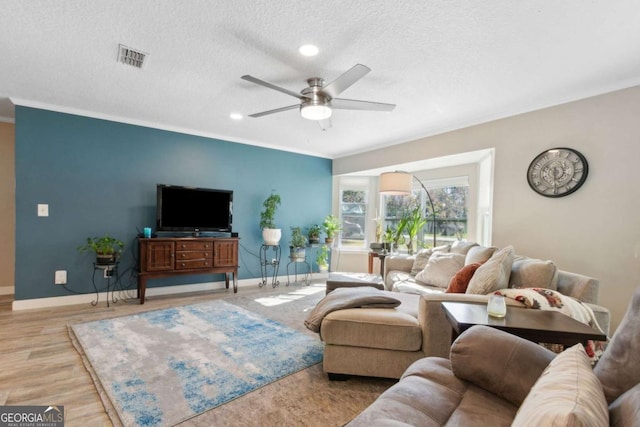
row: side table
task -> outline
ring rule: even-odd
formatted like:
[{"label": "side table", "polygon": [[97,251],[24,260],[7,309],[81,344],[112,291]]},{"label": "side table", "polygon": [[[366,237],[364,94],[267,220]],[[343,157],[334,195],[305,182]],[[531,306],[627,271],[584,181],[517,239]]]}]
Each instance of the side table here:
[{"label": "side table", "polygon": [[380,275],[384,277],[384,266],[385,258],[387,254],[384,252],[370,251],[368,255],[368,274],[372,274],[373,272],[373,259],[375,258],[379,258],[380,262]]},{"label": "side table", "polygon": [[[259,286],[260,287],[266,286],[268,279],[268,266],[272,267],[272,271],[271,284],[273,288],[277,287],[279,285],[279,281],[277,280],[281,255],[281,249],[279,245],[272,245],[262,244],[260,251],[261,279]],[[270,260],[267,255],[269,249],[273,249],[273,255]]]}]

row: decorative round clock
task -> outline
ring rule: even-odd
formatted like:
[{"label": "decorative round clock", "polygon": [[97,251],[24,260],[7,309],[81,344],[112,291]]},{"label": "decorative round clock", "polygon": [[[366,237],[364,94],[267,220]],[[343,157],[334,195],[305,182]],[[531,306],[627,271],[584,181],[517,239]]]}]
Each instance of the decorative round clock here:
[{"label": "decorative round clock", "polygon": [[588,164],[586,159],[579,151],[569,148],[554,148],[545,151],[536,156],[529,166],[527,174],[527,179],[530,186],[534,191],[545,197],[560,197],[568,195],[576,191],[586,180],[588,173]]}]

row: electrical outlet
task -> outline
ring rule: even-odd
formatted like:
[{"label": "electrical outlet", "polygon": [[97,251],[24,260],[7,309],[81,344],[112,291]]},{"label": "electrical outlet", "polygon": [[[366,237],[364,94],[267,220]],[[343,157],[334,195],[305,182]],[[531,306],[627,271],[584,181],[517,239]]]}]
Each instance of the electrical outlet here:
[{"label": "electrical outlet", "polygon": [[59,271],[55,271],[55,279],[54,283],[57,285],[65,285],[67,282],[67,271],[65,270],[57,270]]},{"label": "electrical outlet", "polygon": [[113,277],[114,273],[114,270],[109,268],[106,268],[102,271],[104,272],[103,275],[104,278],[108,278]]}]

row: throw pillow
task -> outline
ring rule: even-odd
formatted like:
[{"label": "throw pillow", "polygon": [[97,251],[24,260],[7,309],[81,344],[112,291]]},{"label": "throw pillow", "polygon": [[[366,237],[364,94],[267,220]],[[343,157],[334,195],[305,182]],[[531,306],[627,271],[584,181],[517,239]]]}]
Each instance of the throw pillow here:
[{"label": "throw pillow", "polygon": [[481,263],[474,263],[465,266],[456,273],[450,281],[445,293],[465,293],[469,283],[476,270],[480,267]]},{"label": "throw pillow", "polygon": [[431,255],[435,252],[449,252],[450,245],[443,245],[433,248],[425,249],[421,249],[416,255],[414,261],[411,271],[411,275],[416,275],[424,269]]},{"label": "throw pillow", "polygon": [[519,256],[515,256],[513,261],[509,283],[509,287],[514,288],[527,288],[532,287],[556,290],[558,278],[556,265],[552,261],[535,259]]},{"label": "throw pillow", "polygon": [[495,247],[473,246],[475,247],[470,248],[466,255],[465,261],[465,265],[476,263],[483,263],[490,259],[491,257],[499,248]]},{"label": "throw pillow", "polygon": [[467,294],[481,294],[485,295],[499,289],[507,288],[509,282],[509,278],[514,255],[514,250],[512,246],[508,246],[496,252],[491,258],[477,269],[470,281],[466,291]]},{"label": "throw pillow", "polygon": [[601,385],[592,370],[590,362],[581,344],[577,344],[555,357],[536,382],[520,407],[513,421],[512,426],[609,426],[609,414],[607,405]]},{"label": "throw pillow", "polygon": [[479,245],[478,244],[478,243],[473,242],[469,242],[457,240],[451,246],[450,252],[459,254],[466,255],[471,248]]},{"label": "throw pillow", "polygon": [[593,370],[602,384],[607,401],[611,403],[622,394],[640,382],[640,342],[638,338],[640,334],[640,287],[635,291],[625,314],[604,353]]},{"label": "throw pillow", "polygon": [[430,257],[424,269],[416,275],[416,280],[426,284],[443,288],[447,288],[452,277],[463,267],[465,255],[452,253],[435,252]]}]

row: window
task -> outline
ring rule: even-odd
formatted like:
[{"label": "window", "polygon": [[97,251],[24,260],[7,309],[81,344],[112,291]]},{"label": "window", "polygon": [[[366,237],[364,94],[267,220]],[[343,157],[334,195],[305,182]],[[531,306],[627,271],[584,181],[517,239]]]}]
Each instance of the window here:
[{"label": "window", "polygon": [[[469,186],[467,177],[458,177],[439,180],[423,181],[430,194],[435,209],[436,219],[434,225],[433,212],[426,194],[417,180],[414,180],[412,194],[403,196],[385,195],[381,196],[383,235],[400,249],[409,249],[410,234],[409,230],[412,222],[409,218],[412,212],[417,212],[421,218],[420,224],[425,223],[421,227],[417,227],[414,246],[420,247],[433,247],[433,237],[435,228],[437,245],[449,243],[456,240],[466,240],[467,233],[468,190]],[[398,234],[398,228],[403,224],[404,230]]]},{"label": "window", "polygon": [[369,195],[369,179],[365,177],[344,177],[340,180],[339,203],[339,212],[342,229],[339,236],[339,245],[344,248],[362,249],[367,247],[367,226]]}]

